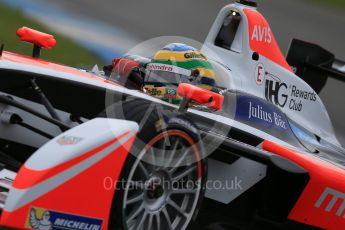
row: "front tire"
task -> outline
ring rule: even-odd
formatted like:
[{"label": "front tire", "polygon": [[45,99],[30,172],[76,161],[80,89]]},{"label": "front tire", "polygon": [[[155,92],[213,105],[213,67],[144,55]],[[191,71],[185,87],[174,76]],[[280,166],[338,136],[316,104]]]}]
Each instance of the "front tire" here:
[{"label": "front tire", "polygon": [[[175,230],[186,229],[192,226],[197,215],[204,195],[207,167],[204,157],[204,150],[195,126],[180,114],[169,111],[162,111],[156,108],[152,110],[147,108],[153,104],[140,102],[132,101],[122,107],[127,120],[133,120],[139,123],[141,129],[123,169],[114,200],[109,225],[110,229]],[[140,125],[141,118],[146,117],[145,124]],[[153,112],[148,116],[144,114],[148,110]],[[131,118],[126,111],[133,114]]]}]

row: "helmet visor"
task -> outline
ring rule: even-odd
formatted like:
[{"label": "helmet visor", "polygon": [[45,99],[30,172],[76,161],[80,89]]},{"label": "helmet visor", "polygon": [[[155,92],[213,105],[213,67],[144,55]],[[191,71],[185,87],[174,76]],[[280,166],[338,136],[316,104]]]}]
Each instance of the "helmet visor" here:
[{"label": "helmet visor", "polygon": [[154,84],[158,84],[167,85],[171,84],[173,85],[177,85],[181,83],[181,74],[173,73],[174,72],[158,71],[149,71],[146,78],[146,82],[144,83]]},{"label": "helmet visor", "polygon": [[171,72],[161,71],[149,71],[146,78],[145,84],[164,85],[175,85],[177,86],[181,83],[187,83],[195,85],[204,85],[215,86],[215,80],[211,78],[202,76],[189,76],[181,74]]}]

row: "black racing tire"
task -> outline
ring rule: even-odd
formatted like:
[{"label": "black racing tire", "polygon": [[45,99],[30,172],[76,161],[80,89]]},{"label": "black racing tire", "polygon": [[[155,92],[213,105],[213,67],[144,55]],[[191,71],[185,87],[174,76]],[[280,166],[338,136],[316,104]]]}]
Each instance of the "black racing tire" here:
[{"label": "black racing tire", "polygon": [[[198,130],[194,124],[181,114],[166,107],[139,100],[123,102],[121,111],[114,112],[116,118],[129,120],[137,122],[140,126],[136,140],[122,170],[113,201],[109,220],[109,229],[115,230],[126,229],[158,230],[163,229],[187,229],[192,228],[200,208],[204,196],[207,173],[207,160],[203,159],[204,150]],[[192,183],[187,186],[185,181]]]}]

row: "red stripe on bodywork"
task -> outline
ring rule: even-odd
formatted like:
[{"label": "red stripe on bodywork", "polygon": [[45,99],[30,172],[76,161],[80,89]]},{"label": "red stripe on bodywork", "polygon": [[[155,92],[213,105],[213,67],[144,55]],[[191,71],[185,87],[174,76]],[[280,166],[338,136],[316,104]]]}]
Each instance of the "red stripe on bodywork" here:
[{"label": "red stripe on bodywork", "polygon": [[288,64],[280,49],[278,45],[267,21],[259,11],[248,9],[243,10],[246,15],[248,20],[249,32],[249,39],[250,47],[253,51],[258,53],[274,62],[284,68],[291,72],[293,72],[291,68]]},{"label": "red stripe on bodywork", "polygon": [[51,168],[43,170],[36,170],[28,168],[25,164],[20,170],[13,184],[13,187],[19,189],[26,189],[38,184],[64,171],[70,168],[91,157],[101,151],[128,135],[131,131],[128,131],[108,142],[96,148],[77,157],[61,164]]},{"label": "red stripe on bodywork", "polygon": [[[322,203],[321,207],[316,207],[317,203],[325,192],[327,188],[329,188],[345,195],[345,170],[329,162],[307,153],[300,153],[266,140],[263,144],[263,149],[281,156],[292,161],[307,170],[310,176],[310,180],[308,184],[292,210],[288,218],[299,222],[325,229],[334,230],[345,229],[345,224],[344,211],[339,217],[336,213],[340,205],[339,203],[335,204],[331,211],[325,211],[326,207],[329,203],[331,197],[327,197]],[[340,199],[337,200],[344,203],[345,205],[345,200]]]},{"label": "red stripe on bodywork", "polygon": [[115,83],[90,73],[85,72],[72,67],[67,66],[50,62],[48,61],[36,58],[29,57],[24,55],[16,54],[8,52],[3,52],[2,59],[8,61],[16,63],[31,65],[35,67],[40,67],[45,69],[50,70],[56,71],[81,77],[83,77],[111,84],[116,85]]},{"label": "red stripe on bodywork", "polygon": [[28,229],[25,225],[27,223],[31,207],[41,208],[78,216],[84,216],[103,220],[102,230],[108,229],[108,224],[111,207],[114,196],[116,196],[116,187],[123,167],[128,155],[128,151],[131,147],[136,136],[134,135],[128,140],[110,154],[101,160],[79,174],[52,190],[46,193],[35,200],[12,212],[3,211],[1,217],[0,225],[6,226],[17,229]]}]

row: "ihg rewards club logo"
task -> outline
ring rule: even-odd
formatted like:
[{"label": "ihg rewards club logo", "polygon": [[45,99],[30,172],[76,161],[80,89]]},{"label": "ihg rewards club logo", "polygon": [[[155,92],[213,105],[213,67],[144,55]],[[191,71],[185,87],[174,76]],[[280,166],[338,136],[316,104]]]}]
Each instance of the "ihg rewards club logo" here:
[{"label": "ihg rewards club logo", "polygon": [[304,103],[315,102],[317,99],[316,93],[312,91],[308,91],[299,89],[296,85],[288,85],[281,81],[270,80],[266,80],[265,85],[265,96],[267,100],[283,108],[287,107],[291,110],[296,111],[302,111]]}]

